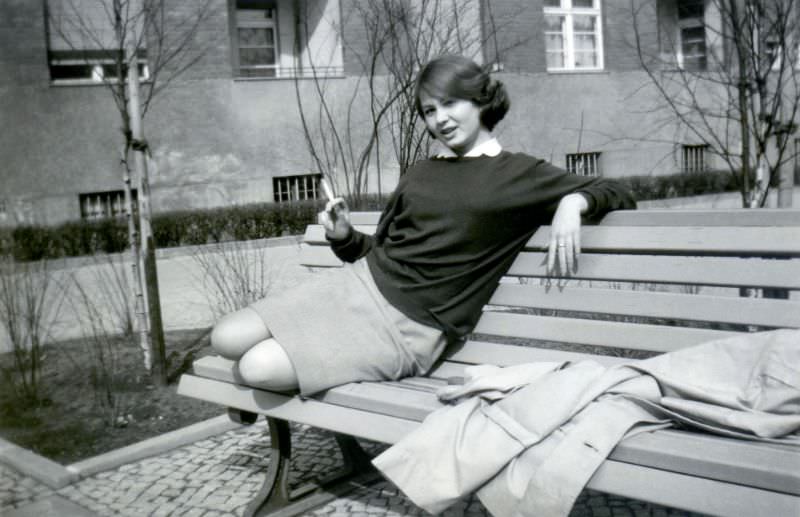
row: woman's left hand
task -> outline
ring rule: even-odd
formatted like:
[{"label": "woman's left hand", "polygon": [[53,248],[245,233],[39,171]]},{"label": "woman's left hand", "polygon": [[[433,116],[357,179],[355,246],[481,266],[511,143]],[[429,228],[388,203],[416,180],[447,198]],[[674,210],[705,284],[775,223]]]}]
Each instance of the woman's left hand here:
[{"label": "woman's left hand", "polygon": [[[578,193],[568,195],[561,199],[552,221],[547,260],[547,269],[548,275],[558,271],[565,275],[569,275],[577,270],[577,262],[581,249],[580,235],[581,223],[581,214],[588,209],[588,201],[584,196]],[[557,264],[559,269],[554,269]]]}]

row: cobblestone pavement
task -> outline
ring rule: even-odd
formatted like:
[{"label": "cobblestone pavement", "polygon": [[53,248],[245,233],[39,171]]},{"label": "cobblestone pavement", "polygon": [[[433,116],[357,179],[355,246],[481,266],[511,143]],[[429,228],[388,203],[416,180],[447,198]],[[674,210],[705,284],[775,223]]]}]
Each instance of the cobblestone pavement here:
[{"label": "cobblestone pavement", "polygon": [[[193,517],[240,516],[260,487],[269,452],[269,438],[264,432],[264,423],[231,431],[157,456],[100,473],[55,491],[0,464],[0,516],[52,496],[59,496],[102,516],[182,516]],[[306,515],[340,517],[394,517],[426,515],[424,511],[416,507],[391,484],[385,481],[358,488],[346,496],[310,511]],[[341,458],[333,438],[324,432],[296,425],[293,431],[294,453],[290,483],[294,486],[336,470]],[[571,517],[631,517],[654,516],[665,517],[688,516],[692,514],[636,501],[585,491],[574,507]],[[477,517],[489,515],[477,499],[472,498],[447,510],[443,516]],[[368,449],[378,450],[383,446],[366,443]]]}]

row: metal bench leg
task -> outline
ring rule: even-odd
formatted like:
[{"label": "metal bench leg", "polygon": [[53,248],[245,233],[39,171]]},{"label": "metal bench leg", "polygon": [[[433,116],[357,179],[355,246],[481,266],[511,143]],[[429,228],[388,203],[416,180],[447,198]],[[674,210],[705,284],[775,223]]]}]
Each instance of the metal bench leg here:
[{"label": "metal bench leg", "polygon": [[267,418],[270,440],[270,458],[264,483],[256,496],[247,507],[244,513],[245,517],[268,514],[273,511],[286,506],[291,502],[288,483],[291,454],[291,434],[289,425],[287,421]]},{"label": "metal bench leg", "polygon": [[266,515],[283,516],[297,515],[337,498],[356,486],[345,482],[357,479],[362,482],[377,480],[379,476],[370,461],[371,457],[365,452],[356,439],[349,435],[333,434],[344,458],[344,465],[341,470],[321,480],[290,491],[289,480],[291,453],[291,433],[288,421],[271,418],[267,418],[270,437],[270,458],[265,481],[258,493],[245,510],[245,517]]}]

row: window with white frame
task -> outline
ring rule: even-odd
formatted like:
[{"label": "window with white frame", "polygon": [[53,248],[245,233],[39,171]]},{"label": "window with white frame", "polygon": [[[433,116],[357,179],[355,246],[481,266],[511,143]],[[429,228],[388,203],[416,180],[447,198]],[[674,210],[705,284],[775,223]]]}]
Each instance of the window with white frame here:
[{"label": "window with white frame", "polygon": [[273,177],[273,189],[275,202],[283,202],[309,200],[319,199],[322,194],[320,183],[322,176],[321,174],[309,174],[307,175],[302,175],[279,177]]},{"label": "window with white frame", "polygon": [[[82,219],[100,219],[112,217],[120,217],[127,214],[125,203],[125,195],[123,190],[114,190],[79,194],[80,213]],[[136,190],[134,188],[131,193],[134,212],[136,212],[137,200]]]},{"label": "window with white frame", "polygon": [[703,71],[707,69],[707,48],[705,14],[705,0],[679,0],[677,4],[678,24],[678,33],[677,60],[680,67],[689,71]]},{"label": "window with white frame", "polygon": [[343,61],[341,44],[339,0],[230,0],[231,34],[235,76],[242,78],[270,78],[316,76],[334,76],[343,74]]},{"label": "window with white frame", "polygon": [[603,70],[603,52],[601,6],[601,0],[544,0],[544,9],[547,71],[578,70]]},{"label": "window with white frame", "polygon": [[571,173],[583,176],[601,176],[600,165],[601,152],[585,152],[583,153],[574,153],[566,155],[566,160],[567,170]]},{"label": "window with white frame", "polygon": [[708,170],[708,145],[682,145],[681,170],[686,173],[701,172]]},{"label": "window with white frame", "polygon": [[[48,52],[48,61],[51,79],[56,84],[84,84],[99,83],[117,79],[121,72],[124,79],[128,66],[127,61],[119,49],[120,45],[114,26],[113,13],[107,10],[103,3],[95,0],[71,0],[67,2],[49,0],[45,4]],[[126,17],[123,21],[128,31],[141,31],[141,22],[135,27],[141,18],[142,0],[130,0],[124,12]],[[147,55],[144,39],[140,39],[136,55],[138,60],[137,67],[141,80],[149,80]]]}]

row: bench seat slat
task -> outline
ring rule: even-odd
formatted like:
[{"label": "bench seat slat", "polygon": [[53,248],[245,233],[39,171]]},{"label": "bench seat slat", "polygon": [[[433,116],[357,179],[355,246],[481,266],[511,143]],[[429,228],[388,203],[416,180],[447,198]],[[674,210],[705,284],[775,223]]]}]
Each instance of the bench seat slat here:
[{"label": "bench seat slat", "polygon": [[575,287],[571,286],[560,288],[541,285],[523,285],[501,284],[490,299],[490,304],[571,311],[677,319],[692,321],[719,322],[794,328],[800,327],[800,303],[758,298],[726,297],[706,295]]},{"label": "bench seat slat", "polygon": [[476,333],[510,337],[517,337],[556,342],[663,352],[673,351],[707,341],[737,335],[736,332],[642,324],[602,321],[583,319],[485,312],[474,329]]},{"label": "bench seat slat", "polygon": [[778,516],[793,516],[800,515],[800,499],[794,496],[757,488],[688,475],[618,461],[608,460],[601,465],[587,484],[587,488],[634,499],[644,500],[669,507],[679,508],[704,514],[731,517]]},{"label": "bench seat slat", "polygon": [[225,406],[309,425],[366,439],[386,443],[395,443],[418,426],[416,421],[334,405],[312,399],[305,399],[246,387],[223,381],[185,374],[181,378],[178,388],[178,393]]},{"label": "bench seat slat", "polygon": [[[363,428],[374,424],[378,430],[358,429],[354,435],[387,443],[397,443],[405,434],[393,433],[389,426],[398,425],[409,433],[431,410],[441,406],[433,393],[420,393],[414,398],[408,397],[405,389],[380,383],[354,383],[347,392],[340,391],[338,396],[323,400],[295,398],[255,389],[245,389],[227,382],[187,375],[181,379],[178,391],[183,395],[198,396],[226,405],[271,416],[319,426],[324,420],[324,428],[350,433],[351,425],[347,422],[338,422],[354,415],[369,415],[368,419],[361,422]],[[612,460],[684,473],[718,480],[771,488],[793,494],[800,494],[800,472],[795,467],[800,455],[796,447],[792,448],[709,436],[700,434],[666,430],[638,435],[619,444],[610,455]],[[394,394],[397,398],[394,409],[405,414],[415,416],[401,417],[375,412],[375,401],[390,398]],[[378,409],[389,410],[388,400],[386,405],[381,405]],[[403,401],[409,405],[403,409]]]},{"label": "bench seat slat", "polygon": [[[578,269],[571,278],[580,279],[655,283],[692,284],[727,287],[765,287],[791,289],[800,289],[800,259],[776,260],[750,258],[746,259],[727,257],[694,257],[581,253]],[[546,277],[546,254],[541,252],[524,252],[517,257],[508,272],[509,276]],[[551,277],[550,283],[557,287],[559,279]]]},{"label": "bench seat slat", "polygon": [[453,346],[447,352],[447,360],[472,364],[494,364],[500,366],[509,366],[522,363],[547,361],[558,362],[566,361],[575,362],[586,360],[592,360],[606,366],[610,366],[631,360],[626,358],[610,356],[601,356],[576,352],[510,345],[470,340],[462,344]]},{"label": "bench seat slat", "polygon": [[[795,227],[690,227],[586,226],[581,229],[581,246],[583,250],[591,251],[614,252],[620,250],[637,253],[663,253],[708,255],[727,254],[738,256],[753,254],[800,256],[800,231]],[[541,250],[546,248],[549,242],[550,227],[542,226],[528,242],[528,247]]]}]

